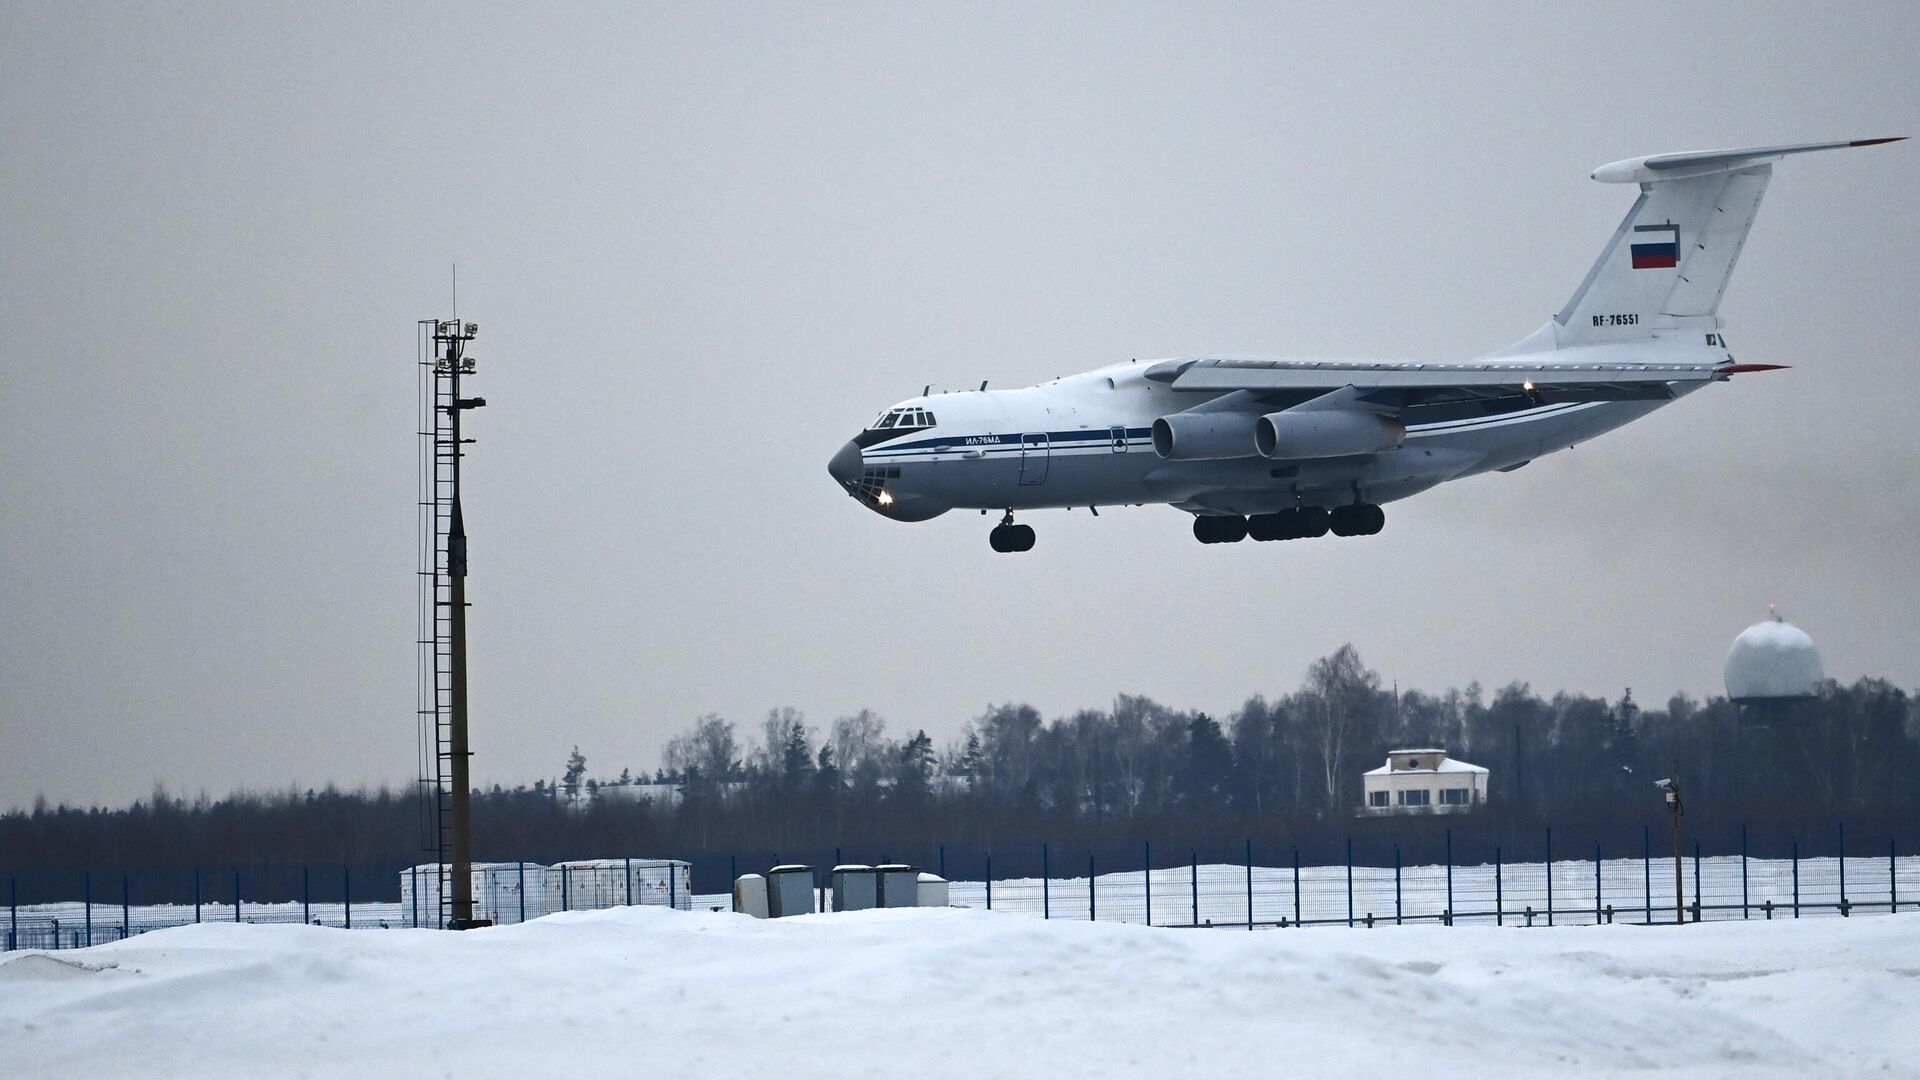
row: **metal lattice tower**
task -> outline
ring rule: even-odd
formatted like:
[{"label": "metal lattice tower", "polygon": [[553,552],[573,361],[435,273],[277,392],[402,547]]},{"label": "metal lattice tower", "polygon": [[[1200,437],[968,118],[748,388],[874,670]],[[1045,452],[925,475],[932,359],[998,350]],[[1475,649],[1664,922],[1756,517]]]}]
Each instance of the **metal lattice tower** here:
[{"label": "metal lattice tower", "polygon": [[461,413],[486,404],[483,398],[460,398],[460,377],[475,374],[475,361],[464,352],[477,333],[477,325],[456,320],[422,320],[418,327],[420,470],[419,500],[418,772],[421,789],[421,835],[423,849],[433,854],[437,869],[438,926],[460,928],[475,925],[471,891],[470,751],[467,735],[466,640],[466,538],[460,500],[460,465],[466,440],[461,435]]}]

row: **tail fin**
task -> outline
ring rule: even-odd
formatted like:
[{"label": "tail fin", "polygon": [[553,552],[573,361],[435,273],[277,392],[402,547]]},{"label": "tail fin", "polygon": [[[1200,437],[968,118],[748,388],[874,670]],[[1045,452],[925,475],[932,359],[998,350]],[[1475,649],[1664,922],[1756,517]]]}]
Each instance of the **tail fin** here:
[{"label": "tail fin", "polygon": [[1770,178],[1773,163],[1788,155],[1820,150],[1873,145],[1898,139],[1873,139],[1658,155],[1617,162],[1597,168],[1591,177],[1604,182],[1639,182],[1641,194],[1582,283],[1550,327],[1557,347],[1652,339],[1720,328],[1716,311]]}]

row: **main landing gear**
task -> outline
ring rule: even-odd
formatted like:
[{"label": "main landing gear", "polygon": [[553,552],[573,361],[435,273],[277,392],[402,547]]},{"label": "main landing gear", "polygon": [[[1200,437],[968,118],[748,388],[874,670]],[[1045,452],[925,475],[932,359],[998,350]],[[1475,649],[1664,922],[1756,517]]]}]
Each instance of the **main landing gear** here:
[{"label": "main landing gear", "polygon": [[1013,524],[1012,510],[1009,510],[998,525],[990,533],[990,545],[995,552],[1003,553],[1024,552],[1032,549],[1037,536],[1031,526]]},{"label": "main landing gear", "polygon": [[1202,544],[1232,543],[1250,537],[1258,542],[1320,537],[1331,533],[1337,536],[1360,536],[1377,534],[1384,526],[1384,510],[1375,504],[1355,504],[1335,508],[1307,507],[1242,518],[1236,515],[1196,515],[1193,524],[1194,535]]}]

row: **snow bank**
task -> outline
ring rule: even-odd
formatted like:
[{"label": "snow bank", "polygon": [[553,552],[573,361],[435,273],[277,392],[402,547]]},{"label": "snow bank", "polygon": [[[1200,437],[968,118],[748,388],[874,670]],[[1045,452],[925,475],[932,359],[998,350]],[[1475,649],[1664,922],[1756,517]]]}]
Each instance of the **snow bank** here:
[{"label": "snow bank", "polygon": [[299,925],[198,924],[59,955],[19,953],[0,960],[0,1056],[10,1077],[506,1076],[510,1075],[841,1076],[873,1070],[932,1078],[1022,1076],[1346,1076],[1497,1077],[1646,1070],[1670,1076],[1915,1074],[1920,1040],[1920,916],[1641,927],[1181,930],[1039,920],[975,911],[904,908],[764,921],[726,914],[638,908],[567,914],[465,934],[403,929],[353,932]]}]

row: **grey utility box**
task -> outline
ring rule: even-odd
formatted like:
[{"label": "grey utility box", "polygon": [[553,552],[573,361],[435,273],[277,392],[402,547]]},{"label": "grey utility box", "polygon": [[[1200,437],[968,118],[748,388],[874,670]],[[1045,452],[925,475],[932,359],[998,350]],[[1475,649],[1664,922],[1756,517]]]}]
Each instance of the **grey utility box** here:
[{"label": "grey utility box", "polygon": [[831,871],[832,907],[835,912],[862,910],[873,908],[878,905],[878,880],[874,868],[863,864],[841,864]]},{"label": "grey utility box", "polygon": [[768,916],[776,918],[814,913],[813,873],[810,866],[795,864],[786,864],[771,868],[767,876]]},{"label": "grey utility box", "polygon": [[733,911],[764,919],[769,917],[767,880],[760,874],[747,874],[739,877],[734,884],[733,893]]},{"label": "grey utility box", "polygon": [[878,886],[877,894],[878,906],[885,908],[912,907],[919,905],[918,886],[918,872],[915,868],[902,864],[885,864],[875,868]]},{"label": "grey utility box", "polygon": [[917,876],[918,907],[949,907],[949,884],[946,879],[931,873],[922,873]]}]

